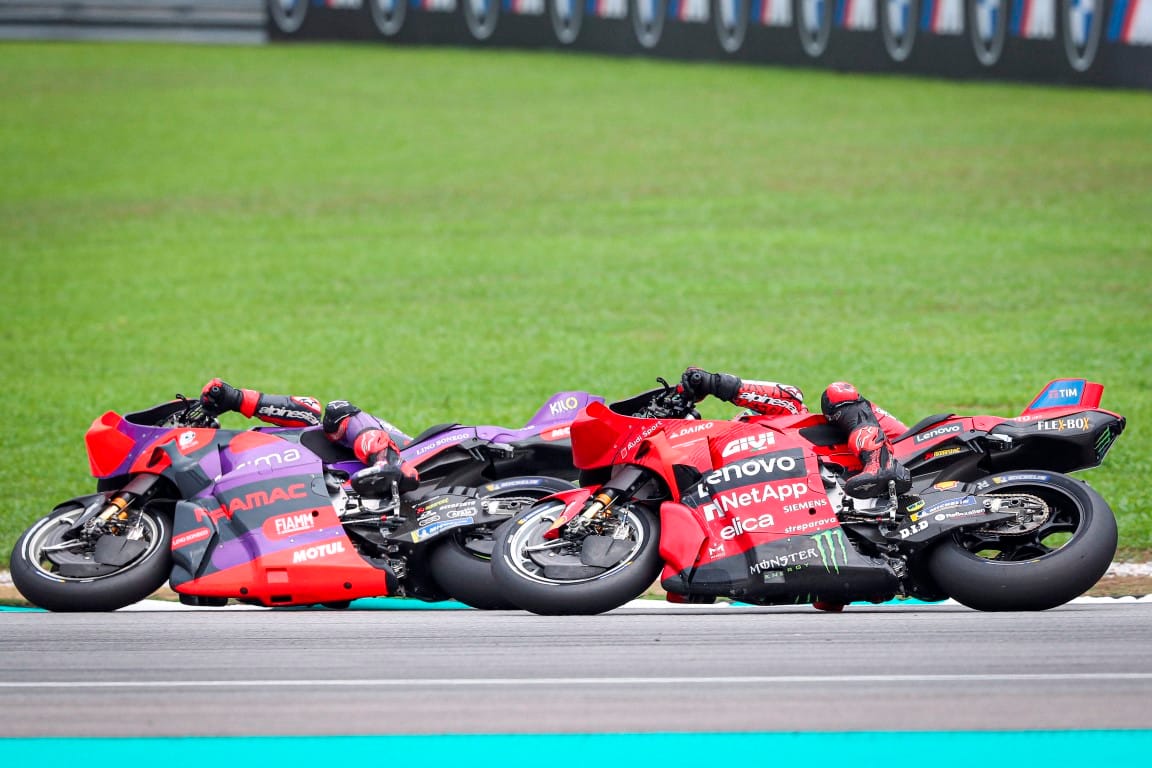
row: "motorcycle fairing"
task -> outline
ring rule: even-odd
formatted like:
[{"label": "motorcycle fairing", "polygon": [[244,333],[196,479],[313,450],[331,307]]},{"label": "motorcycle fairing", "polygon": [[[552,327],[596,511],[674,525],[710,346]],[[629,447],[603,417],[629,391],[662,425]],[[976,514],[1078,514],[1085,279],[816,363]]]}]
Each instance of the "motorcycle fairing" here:
[{"label": "motorcycle fairing", "polygon": [[173,589],[183,594],[251,600],[267,605],[306,604],[339,601],[394,592],[394,580],[389,573],[364,561],[347,535],[330,502],[326,487],[311,473],[267,478],[217,491],[212,497],[180,502],[176,506],[172,548],[175,564],[170,581]]},{"label": "motorcycle fairing", "polygon": [[[838,524],[810,534],[789,536],[756,544],[743,551],[732,551],[728,542],[711,540],[693,532],[686,506],[666,502],[661,509],[661,554],[666,558],[660,584],[668,593],[721,596],[761,605],[819,601],[846,602],[865,600],[880,602],[889,599],[899,591],[899,579],[883,559],[861,556]],[[684,562],[695,541],[701,544],[695,563]],[[664,542],[670,531],[664,525],[672,525],[671,540]]]},{"label": "motorcycle fairing", "polygon": [[1082,409],[1097,409],[1101,401],[1104,387],[1098,383],[1079,378],[1080,379],[1058,379],[1050,381],[1022,412],[1022,416],[1044,412],[1056,408],[1078,407]]}]

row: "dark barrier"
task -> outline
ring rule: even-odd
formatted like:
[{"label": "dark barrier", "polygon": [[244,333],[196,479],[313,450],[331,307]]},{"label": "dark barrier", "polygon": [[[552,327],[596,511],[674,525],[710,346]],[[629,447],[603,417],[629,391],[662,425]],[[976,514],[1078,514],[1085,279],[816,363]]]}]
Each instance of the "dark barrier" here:
[{"label": "dark barrier", "polygon": [[978,78],[1152,88],[1152,0],[268,0],[270,40],[376,40],[402,44],[433,44],[552,48],[619,54],[645,54],[670,58],[723,60],[830,68],[844,71],[895,72],[970,79]]}]

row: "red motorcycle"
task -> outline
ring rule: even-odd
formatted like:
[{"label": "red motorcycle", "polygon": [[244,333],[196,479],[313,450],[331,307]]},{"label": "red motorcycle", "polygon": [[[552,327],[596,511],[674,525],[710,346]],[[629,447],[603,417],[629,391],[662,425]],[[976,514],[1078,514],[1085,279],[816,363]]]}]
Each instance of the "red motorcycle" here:
[{"label": "red motorcycle", "polygon": [[645,592],[658,577],[672,602],[713,602],[718,596],[758,605],[809,603],[834,610],[852,601],[884,602],[898,595],[936,602],[950,597],[978,611],[1043,610],[1063,604],[1089,589],[1108,569],[1117,548],[1116,520],[1104,499],[1087,484],[1064,473],[1099,465],[1126,424],[1123,416],[1098,408],[1104,387],[1083,379],[1052,380],[1018,417],[936,415],[925,418],[894,441],[895,454],[912,471],[912,493],[862,500],[845,495],[842,481],[861,467],[840,431],[814,412],[780,417],[744,415],[732,421],[696,420],[693,405],[669,385],[611,405],[589,404],[570,427],[574,462],[582,471],[581,488],[555,494],[516,516],[498,537],[491,567],[503,595],[520,607],[539,614],[594,614],[615,608]]}]

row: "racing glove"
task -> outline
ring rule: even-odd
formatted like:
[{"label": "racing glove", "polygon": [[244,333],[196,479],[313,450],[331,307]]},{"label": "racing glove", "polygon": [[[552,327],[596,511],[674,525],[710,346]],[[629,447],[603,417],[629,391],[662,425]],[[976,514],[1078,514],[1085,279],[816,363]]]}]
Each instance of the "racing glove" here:
[{"label": "racing glove", "polygon": [[697,367],[689,367],[683,373],[680,382],[680,390],[687,396],[698,402],[710,394],[722,400],[730,401],[739,391],[742,383],[739,378],[730,374],[709,372]]}]

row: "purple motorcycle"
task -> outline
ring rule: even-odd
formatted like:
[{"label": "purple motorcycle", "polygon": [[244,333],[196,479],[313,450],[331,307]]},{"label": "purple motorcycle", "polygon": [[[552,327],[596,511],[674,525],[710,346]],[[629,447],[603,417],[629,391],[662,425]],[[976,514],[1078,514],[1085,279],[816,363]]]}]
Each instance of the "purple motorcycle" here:
[{"label": "purple motorcycle", "polygon": [[111,611],[143,599],[168,581],[185,604],[211,606],[235,600],[270,606],[319,604],[341,608],[357,597],[392,595],[436,601],[454,598],[477,608],[511,608],[500,594],[489,569],[494,530],[540,498],[575,487],[568,425],[583,406],[603,398],[576,391],[554,394],[521,429],[445,424],[429,428],[401,449],[402,456],[419,470],[421,483],[415,491],[368,498],[351,489],[349,478],[363,466],[347,448],[331,443],[319,428],[258,427],[246,430],[225,430],[195,401],[179,399],[124,416],[110,411],[94,421],[85,438],[97,492],[61,503],[20,535],[9,564],[14,584],[31,603],[56,611]]}]

